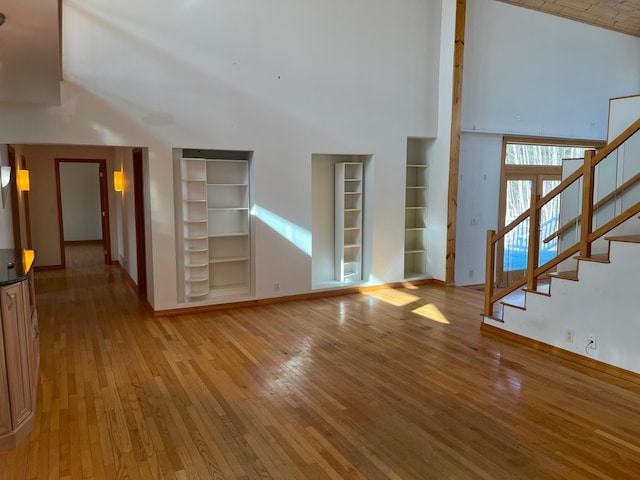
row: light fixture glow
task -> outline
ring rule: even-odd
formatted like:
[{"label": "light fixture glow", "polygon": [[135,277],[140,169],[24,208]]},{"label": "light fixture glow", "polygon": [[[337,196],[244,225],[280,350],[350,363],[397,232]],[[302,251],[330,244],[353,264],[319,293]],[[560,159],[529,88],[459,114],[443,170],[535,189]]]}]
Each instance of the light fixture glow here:
[{"label": "light fixture glow", "polygon": [[23,261],[24,269],[25,271],[29,271],[33,262],[35,258],[35,252],[34,250],[26,249],[27,250],[23,250]]},{"label": "light fixture glow", "polygon": [[18,189],[21,191],[29,191],[30,189],[30,184],[29,171],[27,170],[18,170],[17,173],[17,181]]},{"label": "light fixture glow", "polygon": [[119,171],[114,171],[114,190],[118,192],[122,192],[124,188],[124,183],[123,172]]}]

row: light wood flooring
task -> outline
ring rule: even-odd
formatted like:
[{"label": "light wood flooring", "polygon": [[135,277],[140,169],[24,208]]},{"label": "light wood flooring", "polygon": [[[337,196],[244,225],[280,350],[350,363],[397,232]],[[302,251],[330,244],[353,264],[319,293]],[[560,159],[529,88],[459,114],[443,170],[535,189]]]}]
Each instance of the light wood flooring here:
[{"label": "light wood flooring", "polygon": [[106,267],[82,253],[91,247],[73,247],[67,271],[36,272],[42,360],[35,431],[17,449],[0,455],[0,479],[154,479],[313,479],[317,478],[390,479],[640,479],[640,386],[480,332],[482,293],[470,289],[433,287],[393,290],[170,318],[152,318],[116,267]]}]

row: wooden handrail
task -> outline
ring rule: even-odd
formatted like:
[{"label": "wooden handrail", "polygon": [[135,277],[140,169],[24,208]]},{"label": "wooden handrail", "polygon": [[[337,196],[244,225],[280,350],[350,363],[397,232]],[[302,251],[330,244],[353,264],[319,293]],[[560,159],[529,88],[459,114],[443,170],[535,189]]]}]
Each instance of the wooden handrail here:
[{"label": "wooden handrail", "polygon": [[496,232],[493,230],[487,230],[487,243],[486,268],[485,272],[486,276],[485,287],[485,302],[484,307],[485,315],[489,316],[494,312],[490,311],[492,307],[491,298],[494,288],[494,277],[492,273],[494,271],[495,255],[495,251],[494,244],[492,240]]},{"label": "wooden handrail", "polygon": [[612,141],[602,148],[594,158],[592,163],[594,167],[621,145],[640,129],[640,118],[639,118]]},{"label": "wooden handrail", "polygon": [[513,220],[506,226],[502,228],[496,233],[495,232],[492,238],[492,243],[496,242],[503,237],[517,226],[528,217],[531,215],[531,209],[534,207],[530,207],[530,208],[526,210],[520,215]]},{"label": "wooden handrail", "polygon": [[546,204],[558,195],[559,193],[567,188],[583,175],[582,169],[578,169],[570,175],[537,202],[536,203],[536,207],[540,209]]},{"label": "wooden handrail", "polygon": [[522,277],[522,278],[518,280],[504,289],[497,293],[491,296],[491,304],[511,293],[521,287],[525,285],[527,280],[526,277]]},{"label": "wooden handrail", "polygon": [[[583,167],[570,175],[541,199],[538,194],[528,210],[527,210],[497,232],[491,230],[487,231],[487,252],[485,294],[484,315],[490,317],[493,313],[493,304],[527,283],[528,290],[536,290],[538,278],[579,251],[581,256],[587,257],[590,255],[592,242],[640,212],[640,201],[604,225],[592,232],[593,212],[617,197],[619,193],[640,180],[640,173],[635,175],[613,191],[594,204],[593,200],[594,182],[594,168],[640,129],[640,118],[596,154],[593,150],[586,150]],[[580,218],[580,241],[541,266],[537,266],[539,254],[540,209],[581,177],[583,181],[582,186],[582,212],[552,235],[544,239],[545,244],[572,226],[573,221]],[[493,293],[495,286],[495,245],[503,237],[526,219],[530,217],[529,244],[527,262],[527,275],[497,293]]]},{"label": "wooden handrail", "polygon": [[589,234],[588,236],[588,240],[590,243],[596,240],[607,233],[614,228],[620,225],[640,212],[640,201],[633,206],[623,212],[610,221],[605,224]]},{"label": "wooden handrail", "polygon": [[594,150],[585,151],[585,158],[583,166],[583,176],[582,209],[582,220],[580,224],[581,233],[580,234],[580,255],[583,257],[589,257],[591,253],[591,243],[588,242],[588,237],[592,230],[593,216],[593,193],[595,180],[593,175],[594,171]]},{"label": "wooden handrail", "polygon": [[574,245],[555,257],[551,260],[543,265],[535,269],[535,275],[539,276],[546,273],[559,264],[563,261],[578,253],[579,249],[579,243],[574,244]]},{"label": "wooden handrail", "polygon": [[[613,191],[594,204],[593,209],[595,212],[615,198],[625,190],[640,180],[640,173],[638,173],[624,183]],[[554,233],[550,235],[543,240],[543,243],[548,243],[568,230],[575,227],[574,222],[580,221],[582,215],[579,214],[567,222]]]},{"label": "wooden handrail", "polygon": [[[536,290],[537,286],[537,278],[534,274],[534,271],[537,266],[539,250],[540,213],[540,209],[532,207],[529,228],[529,242],[527,268],[527,288],[530,290]],[[536,195],[535,200],[533,203],[535,206],[540,199],[540,195]]]}]

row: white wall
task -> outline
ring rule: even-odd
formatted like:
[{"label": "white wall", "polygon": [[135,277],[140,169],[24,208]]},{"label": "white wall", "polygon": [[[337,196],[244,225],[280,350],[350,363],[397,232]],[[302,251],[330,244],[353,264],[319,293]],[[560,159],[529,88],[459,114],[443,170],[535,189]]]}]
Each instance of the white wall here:
[{"label": "white wall", "polygon": [[64,241],[83,241],[102,240],[99,163],[63,162],[59,164],[61,201],[63,223]]},{"label": "white wall", "polygon": [[640,118],[640,95],[629,96],[631,97],[614,98],[610,99],[609,106],[609,120],[607,137],[608,141],[612,141],[628,127],[633,123]]},{"label": "white wall", "polygon": [[456,5],[456,1],[443,1],[441,5],[441,16],[442,20],[438,30],[440,47],[438,59],[438,121],[436,138],[429,144],[427,155],[429,165],[427,231],[427,271],[436,279],[446,281],[446,264],[448,209],[448,185],[450,158],[453,85]]},{"label": "white wall", "polygon": [[609,98],[636,93],[640,88],[640,63],[628,60],[640,58],[640,39],[491,0],[475,0],[467,4],[467,27],[465,45],[462,127],[458,205],[456,273],[456,285],[483,283],[484,279],[486,230],[497,226],[497,200],[503,135],[527,135],[568,138],[605,139],[607,132]]},{"label": "white wall", "polygon": [[[383,282],[400,280],[402,256],[386,256],[387,250],[402,251],[402,216],[406,137],[437,135],[439,41],[441,0],[400,0],[395,2],[358,0],[303,3],[292,0],[265,2],[254,0],[162,3],[145,0],[132,3],[124,0],[81,2],[64,1],[64,81],[61,107],[7,106],[0,114],[0,141],[128,146],[147,146],[152,263],[150,302],[158,310],[177,307],[172,148],[238,149],[254,151],[255,203],[299,227],[311,232],[311,157],[316,152],[374,154],[376,161],[373,200],[373,276]],[[282,295],[308,292],[311,281],[311,261],[286,240],[259,222],[256,229],[256,297],[270,296],[274,279],[282,281]]]},{"label": "white wall", "polygon": [[[13,228],[12,219],[12,213],[11,192],[8,190],[6,201],[3,208],[1,197],[0,200],[0,248],[14,248]],[[8,150],[6,145],[0,145],[0,165],[8,166]],[[12,178],[14,178],[15,172],[11,172]]]}]

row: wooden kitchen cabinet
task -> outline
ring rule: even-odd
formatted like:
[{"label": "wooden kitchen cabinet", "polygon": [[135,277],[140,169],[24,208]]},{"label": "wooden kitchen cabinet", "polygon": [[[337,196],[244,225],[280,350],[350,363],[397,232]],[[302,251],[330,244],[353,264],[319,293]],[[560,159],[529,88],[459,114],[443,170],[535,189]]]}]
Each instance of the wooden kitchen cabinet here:
[{"label": "wooden kitchen cabinet", "polygon": [[[18,273],[7,279],[0,279],[0,298],[1,325],[0,334],[0,452],[13,448],[28,435],[33,426],[37,392],[39,365],[39,333],[32,275],[30,268],[15,267],[15,262],[8,262]],[[0,256],[1,262],[5,251],[1,251]]]}]

